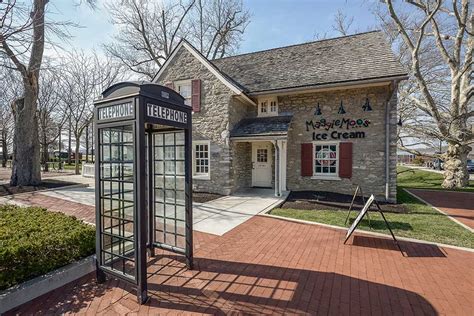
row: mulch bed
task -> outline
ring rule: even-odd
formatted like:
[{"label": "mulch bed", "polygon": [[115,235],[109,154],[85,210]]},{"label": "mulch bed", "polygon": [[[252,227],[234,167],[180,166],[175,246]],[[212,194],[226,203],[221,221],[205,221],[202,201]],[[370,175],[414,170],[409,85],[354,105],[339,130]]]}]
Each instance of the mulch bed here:
[{"label": "mulch bed", "polygon": [[58,188],[73,185],[78,183],[55,180],[44,180],[40,185],[36,186],[17,186],[13,187],[8,184],[0,184],[0,197],[15,194],[31,192]]},{"label": "mulch bed", "polygon": [[[335,210],[346,211],[349,209],[352,199],[352,195],[341,194],[332,192],[318,191],[292,191],[284,204],[281,205],[280,208],[289,209],[316,210]],[[401,204],[394,204],[383,202],[378,202],[382,210],[387,212],[406,213],[408,211],[405,205]],[[353,210],[361,210],[363,206],[362,198],[359,196],[354,200]]]},{"label": "mulch bed", "polygon": [[205,203],[219,198],[223,197],[223,195],[211,193],[199,192],[193,192],[193,202],[201,203]]}]

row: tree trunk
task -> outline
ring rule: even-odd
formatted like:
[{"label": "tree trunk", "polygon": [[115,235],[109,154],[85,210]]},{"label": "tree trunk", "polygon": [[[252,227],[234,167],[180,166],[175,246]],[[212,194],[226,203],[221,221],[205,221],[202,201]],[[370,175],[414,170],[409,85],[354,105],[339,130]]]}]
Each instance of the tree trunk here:
[{"label": "tree trunk", "polygon": [[80,145],[79,138],[81,138],[76,136],[75,156],[75,174],[78,175],[80,174],[79,169],[79,147]]},{"label": "tree trunk", "polygon": [[469,182],[469,174],[467,170],[467,156],[471,149],[471,147],[467,146],[461,146],[457,144],[452,143],[448,143],[448,147],[447,151],[445,155],[444,170],[444,180],[442,184],[442,187],[451,189],[456,188],[462,188],[467,186]]},{"label": "tree trunk", "polygon": [[8,148],[7,139],[7,135],[6,131],[3,131],[2,134],[2,167],[5,169],[8,158]]},{"label": "tree trunk", "polygon": [[88,163],[89,161],[89,155],[88,157],[89,149],[89,126],[87,126],[86,129],[86,151],[85,162]]},{"label": "tree trunk", "polygon": [[71,153],[72,153],[71,149],[72,139],[71,125],[71,121],[69,118],[69,123],[68,140],[68,155],[67,162],[69,166],[71,163]]},{"label": "tree trunk", "polygon": [[43,133],[42,137],[43,141],[42,148],[43,152],[42,153],[42,163],[44,167],[44,171],[47,172],[49,171],[48,161],[49,159],[48,147],[47,138],[45,133]]},{"label": "tree trunk", "polygon": [[24,186],[39,185],[41,181],[40,150],[38,135],[38,122],[36,106],[38,86],[35,78],[24,78],[24,98],[15,101],[14,108],[14,117],[15,121],[14,134],[13,159],[12,164],[12,174],[10,182],[11,186]]},{"label": "tree trunk", "polygon": [[94,144],[95,140],[94,129],[94,124],[92,121],[91,130],[91,162],[94,163],[95,161],[95,153]]}]

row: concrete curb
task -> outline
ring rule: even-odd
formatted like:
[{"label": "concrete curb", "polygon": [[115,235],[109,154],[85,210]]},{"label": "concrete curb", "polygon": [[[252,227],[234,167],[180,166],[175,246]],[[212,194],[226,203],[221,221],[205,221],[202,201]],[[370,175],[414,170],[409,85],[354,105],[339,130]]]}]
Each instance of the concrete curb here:
[{"label": "concrete curb", "polygon": [[410,192],[411,189],[406,189],[404,188],[403,190],[410,195],[415,198],[429,206],[442,214],[446,215],[449,219],[470,231],[472,234],[474,231],[474,229],[471,228],[465,224],[461,222],[445,212],[438,208],[434,206],[425,200],[418,196],[414,193]]},{"label": "concrete curb", "polygon": [[94,271],[95,271],[95,255],[90,256],[43,275],[10,288],[4,291],[0,292],[0,315],[5,312],[17,307],[34,299],[80,278]]},{"label": "concrete curb", "polygon": [[284,204],[288,198],[290,193],[289,191],[287,195],[286,193],[286,196],[282,197],[278,200],[274,202],[274,203],[270,205],[260,212],[255,215],[264,214],[265,214],[269,212],[275,208],[276,208]]},{"label": "concrete curb", "polygon": [[[259,216],[263,216],[282,220],[292,222],[303,224],[315,225],[340,230],[347,231],[348,228],[327,224],[303,220],[284,217],[266,213],[264,214],[258,214]],[[474,253],[474,249],[457,246],[439,243],[416,239],[396,236],[397,240],[416,243],[434,245],[439,247],[448,248]],[[368,231],[362,230],[357,230],[358,233],[370,235],[392,239],[390,235],[386,234]]]}]

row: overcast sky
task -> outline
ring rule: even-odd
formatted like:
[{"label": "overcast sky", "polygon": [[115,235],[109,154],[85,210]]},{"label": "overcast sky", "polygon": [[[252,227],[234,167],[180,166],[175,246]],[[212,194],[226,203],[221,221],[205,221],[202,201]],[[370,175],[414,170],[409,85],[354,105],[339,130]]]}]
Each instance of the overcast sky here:
[{"label": "overcast sky", "polygon": [[[354,16],[354,26],[357,30],[364,31],[376,23],[375,19],[369,11],[367,0],[244,0],[244,5],[251,12],[252,18],[238,52],[242,53],[255,51],[313,40],[316,33],[322,34],[326,32],[330,37],[335,35],[331,28],[334,14],[341,8],[349,15]],[[73,36],[72,43],[76,47],[86,49],[99,48],[102,43],[110,41],[114,28],[109,22],[109,16],[102,6],[103,0],[98,0],[98,9],[92,10],[86,6],[74,6],[72,0],[51,0],[50,5],[54,20],[68,20],[80,24],[81,28],[70,30]]]}]

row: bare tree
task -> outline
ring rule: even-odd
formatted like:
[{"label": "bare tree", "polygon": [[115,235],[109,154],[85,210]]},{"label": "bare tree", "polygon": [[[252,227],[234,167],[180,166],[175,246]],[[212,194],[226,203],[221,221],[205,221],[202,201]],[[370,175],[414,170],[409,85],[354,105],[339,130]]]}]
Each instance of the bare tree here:
[{"label": "bare tree", "polygon": [[408,0],[403,4],[406,8],[395,7],[392,0],[384,0],[385,6],[390,22],[385,21],[385,26],[394,25],[390,33],[394,43],[398,43],[399,59],[408,65],[411,71],[411,79],[400,92],[402,108],[400,113],[406,121],[404,123],[405,135],[400,135],[400,146],[407,151],[417,153],[415,149],[404,146],[403,137],[417,140],[410,144],[422,143],[426,144],[435,139],[446,142],[448,146],[447,152],[443,154],[445,173],[443,187],[450,188],[467,186],[469,177],[466,166],[467,157],[474,139],[472,120],[474,113],[472,98],[474,92],[473,79],[474,24],[473,3],[468,0],[453,0],[450,5],[441,0],[432,1],[424,0]]},{"label": "bare tree", "polygon": [[[39,90],[39,79],[45,44],[45,39],[48,31],[57,37],[66,37],[63,28],[71,24],[67,22],[52,22],[45,19],[46,11],[49,0],[33,0],[27,3],[10,0],[0,1],[0,60],[9,60],[13,66],[9,68],[19,71],[22,79],[23,89],[23,95],[13,103],[14,120],[13,167],[10,185],[36,185],[41,182],[40,163],[40,147],[38,141],[38,129],[37,102]],[[9,66],[4,63],[5,68]]]},{"label": "bare tree", "polygon": [[[15,26],[14,13],[23,14],[14,0],[0,5],[4,6],[3,15],[0,19],[2,27],[0,35],[0,42],[3,54],[9,58],[20,73],[22,78],[24,92],[22,97],[15,102],[13,111],[15,120],[15,126],[13,152],[13,167],[11,181],[11,185],[38,185],[41,181],[39,158],[38,129],[36,106],[39,88],[38,81],[44,48],[45,21],[44,17],[47,0],[35,0],[29,16]],[[25,49],[30,52],[27,64],[19,59],[25,54]],[[17,41],[15,37],[17,33],[21,36]]]},{"label": "bare tree", "polygon": [[244,9],[242,2],[239,0],[197,0],[189,23],[191,27],[190,36],[186,37],[200,50],[200,52],[209,59],[220,58],[235,52],[250,21],[250,15],[248,11]]},{"label": "bare tree", "polygon": [[49,159],[49,147],[58,140],[60,132],[68,117],[65,113],[64,108],[61,102],[61,97],[59,87],[61,78],[59,72],[61,68],[66,67],[65,65],[55,67],[50,65],[43,70],[40,77],[40,89],[38,99],[38,112],[39,134],[39,142],[41,146],[41,163],[44,167],[44,171],[49,171],[48,161]]},{"label": "bare tree", "polygon": [[101,59],[95,52],[89,55],[82,51],[76,51],[69,54],[66,59],[68,65],[64,72],[61,88],[62,101],[64,102],[70,119],[70,129],[75,141],[75,173],[79,175],[79,154],[82,135],[93,119],[93,102],[105,88],[120,80],[122,71],[120,67],[114,64],[108,59]]},{"label": "bare tree", "polygon": [[2,82],[2,92],[0,95],[0,147],[2,152],[1,161],[2,167],[6,167],[7,161],[9,158],[9,154],[13,141],[13,136],[14,120],[11,106],[13,101],[17,99],[22,94],[21,87],[21,82],[16,73],[5,67],[0,67],[0,82]]},{"label": "bare tree", "polygon": [[182,38],[189,40],[207,57],[211,59],[224,56],[230,53],[236,48],[247,25],[250,17],[248,11],[244,10],[242,0],[182,0],[171,2],[166,1],[162,2],[147,0],[125,0],[119,5],[114,3],[107,6],[107,10],[111,16],[112,23],[118,26],[118,31],[114,37],[114,41],[104,46],[109,55],[122,63],[131,71],[149,79],[153,78],[157,71]]},{"label": "bare tree", "polygon": [[354,20],[354,16],[348,16],[343,12],[340,8],[334,16],[334,22],[332,26],[332,29],[338,33],[343,36],[348,36],[351,32],[351,28],[353,24]]}]

